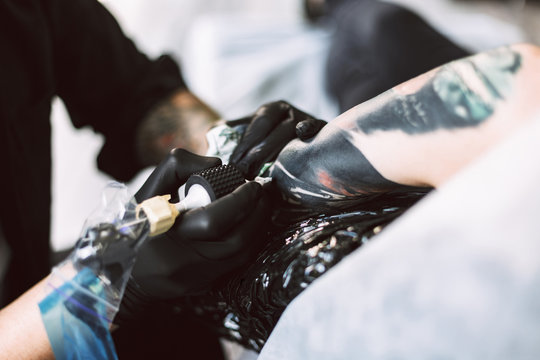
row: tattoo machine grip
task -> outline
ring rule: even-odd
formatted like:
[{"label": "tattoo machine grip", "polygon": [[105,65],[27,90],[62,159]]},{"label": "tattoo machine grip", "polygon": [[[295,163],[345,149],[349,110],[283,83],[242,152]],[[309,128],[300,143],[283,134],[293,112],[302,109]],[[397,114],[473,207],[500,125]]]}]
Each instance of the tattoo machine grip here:
[{"label": "tattoo machine grip", "polygon": [[215,200],[234,191],[236,188],[245,183],[245,179],[238,169],[233,165],[227,164],[200,171],[190,176],[186,183],[185,192],[186,197],[188,196],[189,192],[193,185],[200,185],[208,194],[211,201]]},{"label": "tattoo machine grip", "polygon": [[188,179],[184,187],[185,197],[180,203],[173,204],[169,203],[171,195],[156,196],[146,200],[137,206],[138,211],[143,210],[150,225],[150,236],[155,236],[163,233],[169,230],[172,226],[177,216],[182,212],[195,208],[204,206],[221,197],[230,193],[245,182],[244,177],[235,166],[228,164],[208,169],[192,174]]}]

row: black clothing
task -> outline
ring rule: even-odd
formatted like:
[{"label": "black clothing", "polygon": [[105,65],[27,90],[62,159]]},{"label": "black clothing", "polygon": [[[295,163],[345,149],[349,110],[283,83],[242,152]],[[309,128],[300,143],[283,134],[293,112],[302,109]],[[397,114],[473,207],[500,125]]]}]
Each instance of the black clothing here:
[{"label": "black clothing", "polygon": [[344,112],[354,106],[372,98],[399,84],[445,63],[470,55],[468,51],[457,45],[437,31],[418,15],[405,8],[395,4],[373,0],[328,0],[329,21],[335,23],[335,29],[327,63],[326,79],[329,92],[338,102],[340,112]]},{"label": "black clothing", "polygon": [[168,360],[182,359],[211,360],[225,360],[224,353],[215,331],[209,326],[193,315],[169,304],[162,304],[154,306],[151,312],[141,312],[134,323],[123,325],[117,330],[111,333],[113,338],[119,359],[136,360],[147,360],[151,359]]},{"label": "black clothing", "polygon": [[105,136],[106,140],[98,159],[98,167],[123,182],[131,178],[141,167],[134,155],[134,135],[137,124],[154,103],[179,88],[185,86],[176,63],[166,55],[152,61],[138,51],[132,42],[124,36],[115,20],[100,3],[94,0],[0,0],[0,70],[1,74],[0,95],[0,152],[4,161],[1,184],[3,205],[0,211],[1,228],[12,251],[5,287],[7,297],[3,301],[10,301],[50,272],[49,255],[49,232],[51,191],[51,131],[49,118],[52,98],[57,95],[64,101],[74,125],[79,128],[88,125]]},{"label": "black clothing", "polygon": [[[176,90],[185,86],[176,63],[167,55],[151,61],[125,36],[110,13],[97,0],[0,0],[0,151],[3,161],[1,184],[3,205],[0,209],[0,226],[11,249],[11,261],[5,278],[3,306],[50,273],[49,243],[51,188],[51,131],[49,118],[52,98],[56,95],[63,99],[75,127],[90,126],[105,136],[105,143],[98,157],[98,167],[122,182],[128,180],[142,167],[135,158],[134,141],[137,124],[154,104]],[[147,354],[159,354],[166,358],[181,358],[180,354],[189,356],[200,353],[209,358],[222,359],[223,355],[216,337],[187,320],[161,322],[157,319],[144,318],[135,326],[126,326],[115,332],[118,352],[125,359],[149,358]]]}]

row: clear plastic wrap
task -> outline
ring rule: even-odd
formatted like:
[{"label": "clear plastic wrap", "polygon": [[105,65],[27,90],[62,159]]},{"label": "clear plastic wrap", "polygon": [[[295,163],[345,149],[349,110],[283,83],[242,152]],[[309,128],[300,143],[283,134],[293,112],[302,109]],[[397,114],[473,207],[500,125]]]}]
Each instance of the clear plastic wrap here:
[{"label": "clear plastic wrap", "polygon": [[118,310],[123,293],[133,267],[137,249],[147,237],[149,232],[149,225],[143,212],[138,213],[135,201],[129,195],[125,186],[118,183],[110,183],[103,192],[102,205],[86,221],[83,231],[72,252],[66,259],[54,268],[47,284],[48,294],[39,305],[52,348],[57,359],[113,359],[117,358],[109,329],[113,319]]}]

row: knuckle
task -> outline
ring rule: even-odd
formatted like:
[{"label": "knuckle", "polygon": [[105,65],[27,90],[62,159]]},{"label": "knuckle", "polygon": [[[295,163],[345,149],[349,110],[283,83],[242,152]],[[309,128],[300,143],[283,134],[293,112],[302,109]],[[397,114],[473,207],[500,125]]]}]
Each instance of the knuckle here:
[{"label": "knuckle", "polygon": [[186,150],[179,148],[173,148],[167,156],[166,161],[167,163],[171,164],[175,164],[185,157],[186,154]]},{"label": "knuckle", "polygon": [[289,103],[284,100],[280,100],[277,102],[281,109],[286,110],[288,110],[292,108],[292,107]]},{"label": "knuckle", "polygon": [[185,150],[181,148],[174,148],[170,151],[169,156],[175,157],[182,156],[185,152]]}]

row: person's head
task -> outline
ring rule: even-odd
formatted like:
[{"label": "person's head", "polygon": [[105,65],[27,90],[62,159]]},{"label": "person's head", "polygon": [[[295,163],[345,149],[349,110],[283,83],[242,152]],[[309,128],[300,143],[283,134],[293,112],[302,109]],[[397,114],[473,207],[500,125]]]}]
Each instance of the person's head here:
[{"label": "person's head", "polygon": [[205,154],[208,147],[205,136],[207,132],[220,118],[216,112],[192,93],[185,88],[174,93],[151,109],[141,123],[137,135],[137,148],[139,152],[139,156],[145,165],[153,165],[158,163],[174,148],[182,148],[194,153],[201,155]]}]

